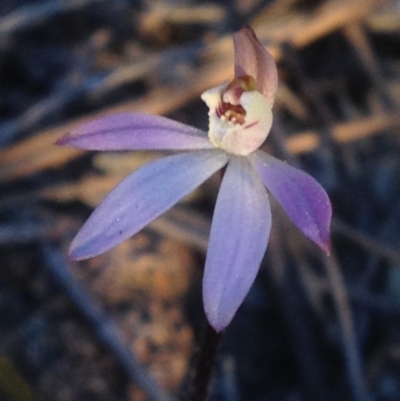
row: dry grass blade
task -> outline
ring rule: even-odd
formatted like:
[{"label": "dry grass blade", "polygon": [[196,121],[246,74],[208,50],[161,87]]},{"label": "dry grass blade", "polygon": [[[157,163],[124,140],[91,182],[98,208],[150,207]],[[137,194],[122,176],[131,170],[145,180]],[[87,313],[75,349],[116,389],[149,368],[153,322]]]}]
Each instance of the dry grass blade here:
[{"label": "dry grass blade", "polygon": [[56,15],[64,12],[68,10],[78,9],[92,3],[101,2],[105,0],[51,0],[49,1],[44,1],[40,3],[26,6],[24,8],[20,8],[0,19],[0,35],[5,36],[13,34],[15,31],[24,29]]},{"label": "dry grass blade", "polygon": [[[166,114],[180,107],[206,89],[214,86],[227,79],[231,76],[232,47],[230,37],[225,37],[212,44],[208,53],[213,59],[199,71],[193,72],[186,77],[187,84],[180,83],[174,87],[158,87],[153,89],[144,97],[137,100],[124,103],[76,120],[65,125],[36,134],[33,138],[0,152],[0,181],[7,181],[31,174],[46,168],[59,166],[77,156],[82,152],[63,148],[49,148],[57,139],[78,125],[102,115],[128,111],[155,114]],[[275,24],[263,24],[258,27],[257,32],[262,40],[273,45],[270,49],[277,61],[281,56],[278,44],[284,42],[289,42],[295,47],[302,47],[356,19],[357,20],[366,15],[380,3],[376,1],[367,0],[364,7],[359,7],[357,0],[343,1],[332,0],[315,13],[311,20],[306,15],[293,17],[283,25]],[[379,125],[385,128],[399,125],[397,115],[374,117],[372,121],[365,121],[366,133],[357,129],[358,121],[352,125],[339,125],[333,133],[334,138],[339,142],[351,141],[358,137],[363,137],[380,129]],[[312,151],[319,145],[319,135],[312,133],[307,133],[292,139],[288,147],[296,153]],[[119,82],[123,82],[127,79],[126,72],[121,69],[121,75],[117,74],[105,87],[115,85],[114,78]],[[299,107],[298,101],[295,105],[291,99],[288,107],[295,107],[297,112],[304,113]],[[130,73],[134,79],[137,75],[134,67]],[[156,61],[153,69],[158,65]]]},{"label": "dry grass blade", "polygon": [[96,331],[98,336],[112,352],[129,378],[140,387],[142,388],[151,401],[174,401],[164,393],[157,384],[140,365],[132,351],[123,345],[118,334],[118,330],[110,319],[106,318],[99,308],[95,306],[83,287],[74,278],[70,269],[66,264],[61,254],[47,245],[43,245],[41,249],[46,262],[46,266],[68,296],[75,304],[79,310],[92,325]]}]

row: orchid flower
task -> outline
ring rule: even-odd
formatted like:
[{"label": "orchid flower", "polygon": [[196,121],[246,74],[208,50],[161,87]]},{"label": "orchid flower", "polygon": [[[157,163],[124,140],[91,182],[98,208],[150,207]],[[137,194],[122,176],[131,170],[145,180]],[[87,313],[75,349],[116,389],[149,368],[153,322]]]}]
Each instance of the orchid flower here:
[{"label": "orchid flower", "polygon": [[218,333],[228,326],[246,296],[255,279],[268,244],[271,227],[271,211],[268,192],[278,201],[294,224],[310,239],[328,253],[331,206],[326,192],[311,176],[259,150],[269,133],[272,123],[272,108],[277,89],[277,70],[273,58],[258,40],[251,28],[246,27],[233,35],[235,58],[235,79],[207,91],[201,96],[209,108],[209,133],[163,117],[136,113],[127,113],[112,115],[84,124],[61,138],[56,144],[91,150],[111,151],[122,150],[177,150],[178,154],[165,157],[144,166],[123,180],[97,207],[73,240],[69,255],[72,260],[81,260],[101,254],[137,233],[219,170],[225,169],[213,216],[203,280],[203,302],[208,321]]}]

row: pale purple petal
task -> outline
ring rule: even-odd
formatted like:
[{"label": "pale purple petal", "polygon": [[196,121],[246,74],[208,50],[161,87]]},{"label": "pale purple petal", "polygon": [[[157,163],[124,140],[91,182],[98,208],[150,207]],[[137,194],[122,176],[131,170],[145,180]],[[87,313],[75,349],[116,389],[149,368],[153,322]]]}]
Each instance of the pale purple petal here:
[{"label": "pale purple petal", "polygon": [[150,222],[170,208],[227,163],[228,157],[226,153],[219,150],[207,150],[170,156],[160,159],[141,168],[125,179],[109,194],[95,210],[78,233],[71,245],[70,252],[70,258],[76,260],[85,259],[105,252],[138,232]]},{"label": "pale purple petal", "polygon": [[268,197],[264,186],[246,158],[237,156],[229,162],[222,182],[215,209],[211,230],[203,283],[203,300],[206,314],[210,323],[217,332],[221,331],[228,325],[247,294],[257,274],[268,243],[271,225],[271,215]]},{"label": "pale purple petal", "polygon": [[276,65],[272,56],[258,40],[253,30],[249,27],[245,27],[233,34],[235,58],[235,76],[237,77],[245,75],[249,75],[255,79],[259,90],[267,99],[272,106],[274,102],[277,90],[278,82],[278,77]]},{"label": "pale purple petal", "polygon": [[83,149],[92,150],[104,150],[108,151],[123,150],[181,150],[210,149],[214,147],[207,138],[207,133],[195,128],[167,118],[166,117],[149,115],[138,113],[120,113],[97,119],[82,125],[75,129],[58,140],[55,144],[72,146]]},{"label": "pale purple petal", "polygon": [[309,238],[322,248],[325,252],[329,254],[330,248],[330,226],[332,213],[331,204],[328,195],[319,183],[309,175],[302,171],[261,151],[258,151],[250,156],[250,160],[268,189],[274,196],[281,205],[295,225]]}]

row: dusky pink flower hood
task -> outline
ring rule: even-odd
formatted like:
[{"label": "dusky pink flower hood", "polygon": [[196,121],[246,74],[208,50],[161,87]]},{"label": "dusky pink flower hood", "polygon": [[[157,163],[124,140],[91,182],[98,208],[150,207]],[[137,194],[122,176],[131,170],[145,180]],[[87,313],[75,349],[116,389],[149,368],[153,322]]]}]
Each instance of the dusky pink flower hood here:
[{"label": "dusky pink flower hood", "polygon": [[203,303],[208,320],[217,332],[222,331],[230,322],[246,296],[256,276],[268,243],[271,226],[271,213],[268,191],[276,198],[292,221],[304,234],[328,253],[331,204],[325,191],[311,176],[257,149],[268,136],[272,123],[272,108],[277,88],[277,70],[273,58],[258,40],[251,28],[246,27],[233,35],[235,58],[235,79],[204,92],[202,98],[209,108],[209,133],[164,117],[135,113],[116,114],[95,120],[79,127],[61,138],[56,144],[97,151],[136,150],[177,150],[178,154],[162,158],[139,169],[122,181],[97,207],[72,242],[69,255],[72,260],[86,259],[105,252],[135,234],[175,204],[220,169],[225,169],[213,216],[203,282]]}]

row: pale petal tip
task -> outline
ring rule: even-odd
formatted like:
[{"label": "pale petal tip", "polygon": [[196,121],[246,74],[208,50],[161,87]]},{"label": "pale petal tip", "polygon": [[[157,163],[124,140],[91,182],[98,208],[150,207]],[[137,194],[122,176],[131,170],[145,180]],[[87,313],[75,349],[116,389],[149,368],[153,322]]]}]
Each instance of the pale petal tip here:
[{"label": "pale petal tip", "polygon": [[207,319],[212,328],[218,333],[221,333],[230,323],[233,317],[228,319],[222,313],[222,315],[216,310],[209,311],[205,304],[205,311]]},{"label": "pale petal tip", "polygon": [[215,322],[213,323],[209,321],[209,324],[212,326],[216,333],[220,333],[225,330],[229,323],[225,325],[218,323],[220,322]]},{"label": "pale petal tip", "polygon": [[231,322],[238,308],[235,305],[232,309],[232,305],[237,303],[235,299],[225,299],[224,302],[219,302],[216,298],[216,289],[214,284],[210,282],[207,283],[203,278],[203,303],[204,309],[207,319],[209,323],[217,333],[222,332]]}]

